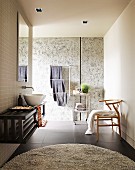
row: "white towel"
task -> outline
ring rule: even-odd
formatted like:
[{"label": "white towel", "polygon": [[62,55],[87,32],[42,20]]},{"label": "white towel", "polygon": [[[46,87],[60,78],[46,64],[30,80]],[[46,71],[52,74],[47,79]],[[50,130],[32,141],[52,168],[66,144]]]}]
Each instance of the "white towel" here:
[{"label": "white towel", "polygon": [[107,115],[112,115],[112,116],[116,114],[116,112],[111,110],[92,110],[89,115],[88,118],[87,122],[88,126],[88,128],[86,132],[84,133],[88,135],[95,133],[94,132],[94,120],[96,115],[106,116]]},{"label": "white towel", "polygon": [[76,103],[75,109],[79,111],[83,111],[86,110],[86,104],[80,103]]}]

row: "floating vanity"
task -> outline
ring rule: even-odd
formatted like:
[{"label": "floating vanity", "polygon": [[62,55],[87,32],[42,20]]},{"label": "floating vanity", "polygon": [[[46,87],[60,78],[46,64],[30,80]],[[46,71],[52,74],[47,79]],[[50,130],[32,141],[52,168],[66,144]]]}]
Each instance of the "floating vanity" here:
[{"label": "floating vanity", "polygon": [[[37,113],[37,108],[36,106],[31,109],[25,110],[10,109],[5,112],[0,114],[0,142],[3,143],[25,143],[33,133],[38,126]],[[41,106],[43,111],[42,110],[42,115],[45,116],[45,102],[40,105]]]}]

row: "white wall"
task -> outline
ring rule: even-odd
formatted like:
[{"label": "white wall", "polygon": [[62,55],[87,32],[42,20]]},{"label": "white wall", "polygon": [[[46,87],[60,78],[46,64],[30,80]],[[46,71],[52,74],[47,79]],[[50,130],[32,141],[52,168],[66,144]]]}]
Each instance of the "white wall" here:
[{"label": "white wall", "polygon": [[124,100],[123,104],[122,105],[122,115],[121,119],[122,127],[123,134],[122,135],[125,140],[131,145],[135,148],[135,0],[133,0],[127,7],[120,16],[111,28],[104,37],[104,82],[105,94],[105,98],[119,98]]}]

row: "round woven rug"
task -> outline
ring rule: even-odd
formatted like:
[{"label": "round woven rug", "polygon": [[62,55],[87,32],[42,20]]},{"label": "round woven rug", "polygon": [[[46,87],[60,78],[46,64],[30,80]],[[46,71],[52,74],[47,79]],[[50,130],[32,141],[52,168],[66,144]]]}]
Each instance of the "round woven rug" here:
[{"label": "round woven rug", "polygon": [[102,148],[91,145],[81,144],[57,144],[59,145],[55,145],[47,146],[45,147],[32,150],[17,156],[3,166],[2,170],[135,170],[135,162],[131,160],[127,157],[122,155],[117,152]]}]

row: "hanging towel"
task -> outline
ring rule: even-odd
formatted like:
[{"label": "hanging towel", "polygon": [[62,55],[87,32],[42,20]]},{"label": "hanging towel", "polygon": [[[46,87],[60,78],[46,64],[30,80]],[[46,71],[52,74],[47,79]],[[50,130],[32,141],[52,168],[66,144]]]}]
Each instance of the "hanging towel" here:
[{"label": "hanging towel", "polygon": [[41,106],[37,106],[37,110],[38,116],[37,114],[38,118],[38,122],[37,120],[38,126],[39,127],[45,127],[47,123],[47,120],[42,120]]},{"label": "hanging towel", "polygon": [[67,103],[67,93],[65,92],[59,92],[56,94],[57,102],[58,106],[65,106]]},{"label": "hanging towel", "polygon": [[41,127],[42,125],[42,117],[41,110],[41,106],[37,106],[38,119],[38,127]]},{"label": "hanging towel", "polygon": [[60,92],[65,92],[65,87],[64,80],[62,79],[58,79],[56,80],[52,80],[53,94],[54,101],[57,101],[57,93]]},{"label": "hanging towel", "polygon": [[52,84],[52,80],[55,79],[62,79],[62,66],[50,66],[50,81],[51,89],[53,87]]},{"label": "hanging towel", "polygon": [[23,81],[27,82],[27,66],[19,66],[18,69],[18,79],[19,81]]}]

